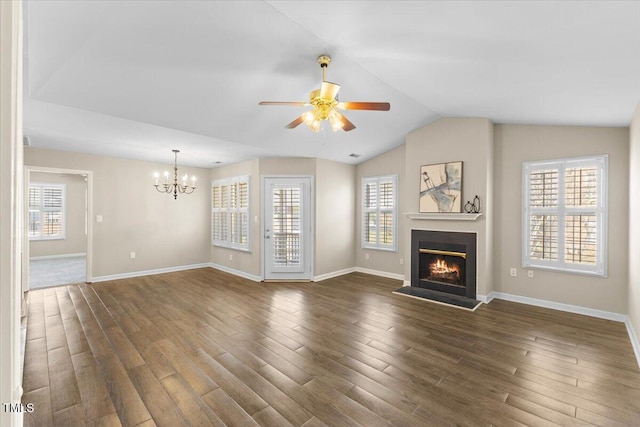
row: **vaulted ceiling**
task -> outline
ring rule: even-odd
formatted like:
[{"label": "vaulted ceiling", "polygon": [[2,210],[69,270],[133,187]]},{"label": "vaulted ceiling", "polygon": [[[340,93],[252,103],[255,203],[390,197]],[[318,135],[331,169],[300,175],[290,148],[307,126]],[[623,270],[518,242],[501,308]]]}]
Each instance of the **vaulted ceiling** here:
[{"label": "vaulted ceiling", "polygon": [[[33,146],[171,163],[173,147],[181,150],[180,164],[209,167],[260,157],[287,156],[317,157],[355,164],[402,144],[406,134],[441,117],[486,117],[497,123],[627,126],[640,96],[640,2],[564,2],[542,1],[520,2],[330,1],[25,1],[25,133]],[[320,84],[321,72],[315,58],[321,54],[330,54],[328,80],[341,84],[341,101],[390,101],[391,111],[348,111],[344,114],[358,127],[351,132],[333,132],[329,127],[316,134],[303,125],[291,130],[283,127],[302,113],[306,107],[258,107],[258,101],[305,101]]]}]

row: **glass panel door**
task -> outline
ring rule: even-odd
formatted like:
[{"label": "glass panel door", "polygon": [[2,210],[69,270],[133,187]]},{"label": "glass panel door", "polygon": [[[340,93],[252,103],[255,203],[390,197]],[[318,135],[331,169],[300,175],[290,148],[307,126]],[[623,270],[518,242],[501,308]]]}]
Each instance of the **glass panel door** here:
[{"label": "glass panel door", "polygon": [[265,279],[311,279],[310,252],[310,178],[295,178],[265,178],[265,228],[264,232],[265,264]]}]

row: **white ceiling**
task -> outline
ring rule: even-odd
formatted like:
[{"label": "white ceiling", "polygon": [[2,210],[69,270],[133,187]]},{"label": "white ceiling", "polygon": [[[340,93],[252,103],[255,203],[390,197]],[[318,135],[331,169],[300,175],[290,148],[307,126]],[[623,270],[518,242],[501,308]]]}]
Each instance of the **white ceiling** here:
[{"label": "white ceiling", "polygon": [[[206,167],[269,156],[306,156],[357,164],[403,143],[406,134],[441,117],[486,117],[497,123],[627,126],[640,97],[640,2],[571,2],[281,1],[25,1],[25,134],[35,146],[168,163],[172,162],[171,148],[181,149],[179,164]],[[327,78],[342,85],[341,101],[390,101],[391,111],[349,111],[344,114],[358,127],[352,131],[312,133],[304,124],[291,131],[283,127],[302,113],[305,107],[258,106],[258,101],[305,101],[310,91],[320,86],[321,72],[315,57],[325,53],[332,56]]]}]

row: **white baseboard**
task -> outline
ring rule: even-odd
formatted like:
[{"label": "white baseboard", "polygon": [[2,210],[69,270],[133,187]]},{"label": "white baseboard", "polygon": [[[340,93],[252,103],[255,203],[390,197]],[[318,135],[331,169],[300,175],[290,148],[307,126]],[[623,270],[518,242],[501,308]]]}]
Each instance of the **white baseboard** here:
[{"label": "white baseboard", "polygon": [[630,316],[626,316],[625,324],[634,352],[639,368],[640,366],[640,339],[636,333],[629,317]]},{"label": "white baseboard", "polygon": [[620,322],[625,324],[633,349],[639,368],[640,366],[640,343],[639,338],[636,334],[628,315],[589,308],[567,304],[521,296],[499,292],[492,292],[485,296],[478,295],[478,299],[488,304],[492,299],[499,299],[563,311],[572,313],[585,315],[598,318]]},{"label": "white baseboard", "polygon": [[477,294],[475,298],[485,304],[487,304],[496,297],[494,292],[491,292],[487,295],[483,295]]},{"label": "white baseboard", "polygon": [[623,314],[594,309],[585,307],[550,301],[521,296],[500,292],[491,292],[488,297],[491,296],[491,299],[498,299],[515,302],[552,309],[594,317],[603,319],[616,321],[624,323],[627,316]]},{"label": "white baseboard", "polygon": [[86,256],[86,253],[75,253],[73,254],[61,254],[44,256],[30,257],[29,260],[31,261],[36,260],[40,260],[57,259],[66,258],[77,257]]},{"label": "white baseboard", "polygon": [[215,269],[231,274],[251,280],[257,282],[262,282],[262,277],[248,273],[235,269],[225,266],[210,262],[206,265]]},{"label": "white baseboard", "polygon": [[316,276],[315,275],[312,281],[317,282],[344,275],[352,273],[356,271],[356,267],[352,267],[350,268],[344,269],[324,274]]},{"label": "white baseboard", "polygon": [[195,264],[179,266],[151,270],[137,271],[103,276],[91,277],[90,283],[102,282],[121,279],[138,277],[173,272],[210,267],[209,263],[203,263],[199,264]]},{"label": "white baseboard", "polygon": [[[400,280],[404,280],[404,275],[357,267],[353,267],[316,276],[311,279],[315,282],[321,281],[355,272],[359,272],[392,279]],[[251,280],[258,282],[262,281],[262,277],[221,265],[213,263],[209,263],[208,265],[213,268]]]},{"label": "white baseboard", "polygon": [[373,275],[387,278],[399,280],[404,281],[405,277],[403,274],[392,273],[364,268],[360,267],[356,267],[355,270],[357,272]]}]

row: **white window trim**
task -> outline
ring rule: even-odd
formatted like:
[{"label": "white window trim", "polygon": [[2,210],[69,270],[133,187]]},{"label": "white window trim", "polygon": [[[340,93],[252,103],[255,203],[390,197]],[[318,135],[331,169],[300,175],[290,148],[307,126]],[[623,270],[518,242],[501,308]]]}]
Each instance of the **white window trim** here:
[{"label": "white window trim", "polygon": [[[251,180],[249,175],[244,175],[230,178],[215,180],[211,182],[211,189],[215,186],[225,186],[229,187],[233,184],[247,183],[247,208],[235,208],[231,207],[231,192],[229,188],[227,191],[227,201],[226,205],[227,221],[227,240],[218,240],[214,239],[214,233],[213,216],[214,212],[212,191],[210,191],[211,199],[211,244],[214,246],[223,247],[246,252],[251,252],[251,193]],[[236,242],[231,242],[231,237],[232,233],[231,226],[231,214],[236,213],[241,213],[246,211],[247,221],[247,242],[243,244]]]},{"label": "white window trim", "polygon": [[[67,222],[66,211],[66,184],[34,182],[28,185],[29,188],[34,187],[39,187],[40,191],[40,205],[38,209],[40,213],[40,227],[38,236],[28,236],[29,241],[41,241],[62,240],[66,240],[66,226]],[[42,194],[44,188],[58,188],[62,189],[62,205],[60,209],[62,219],[61,234],[53,236],[44,236],[42,230],[43,224],[42,220],[43,216],[42,213],[46,211],[57,211],[59,208],[43,208],[43,199]],[[29,195],[27,192],[27,210],[31,211],[32,209],[28,202]]]},{"label": "white window trim", "polygon": [[[360,217],[361,223],[361,247],[364,249],[381,250],[383,251],[398,252],[398,174],[392,175],[365,177],[362,178],[361,187],[361,213]],[[369,212],[376,212],[376,219],[378,223],[378,231],[379,229],[380,213],[386,211],[387,213],[390,209],[385,209],[381,210],[378,202],[375,209],[365,208],[365,184],[375,182],[378,187],[378,195],[380,182],[387,182],[391,180],[393,187],[393,207],[391,208],[393,225],[393,244],[389,245],[379,243],[379,233],[377,233],[377,238],[378,242],[374,243],[365,242],[365,214]]]},{"label": "white window trim", "polygon": [[[523,234],[522,259],[523,268],[536,268],[560,272],[582,274],[607,278],[608,217],[608,155],[598,155],[542,161],[523,162],[523,190],[522,194],[523,212],[522,230]],[[577,213],[595,213],[598,239],[596,253],[596,264],[591,266],[565,262],[564,239],[565,215],[567,211]],[[598,173],[598,198],[595,208],[574,208],[565,206],[565,190],[564,186],[565,170],[569,167],[579,167],[581,166],[596,166]],[[552,213],[558,215],[558,261],[531,259],[529,255],[530,242],[529,223],[531,212]],[[559,173],[558,196],[558,208],[530,208],[529,203],[529,183],[530,173],[536,169],[558,168]]]}]

